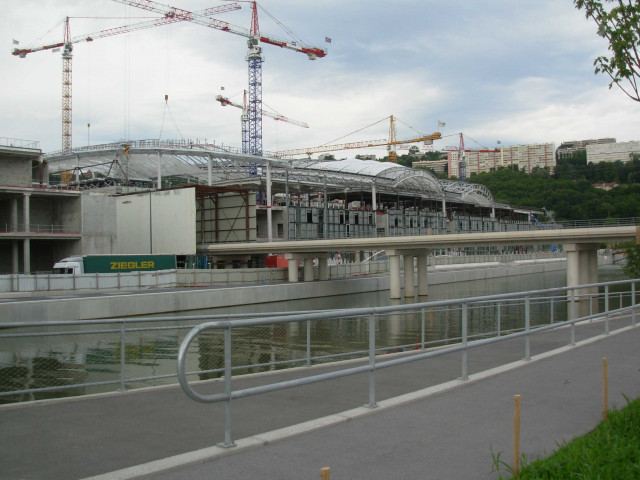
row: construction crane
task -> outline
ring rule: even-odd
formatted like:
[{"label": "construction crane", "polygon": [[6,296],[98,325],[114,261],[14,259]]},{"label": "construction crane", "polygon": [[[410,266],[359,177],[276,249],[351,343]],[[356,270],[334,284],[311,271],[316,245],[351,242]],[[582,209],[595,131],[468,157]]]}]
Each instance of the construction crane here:
[{"label": "construction crane", "polygon": [[[167,24],[188,20],[190,19],[179,12],[165,12],[162,17],[134,24],[107,29],[88,34],[71,37],[70,30],[70,17],[66,17],[64,23],[64,34],[63,41],[31,48],[14,48],[11,54],[24,59],[30,53],[49,50],[56,52],[62,49],[62,152],[72,151],[72,53],[74,44],[82,42],[90,42],[94,40]],[[234,3],[206,9],[199,14],[205,17],[240,9],[238,4]]]},{"label": "construction crane", "polygon": [[396,140],[395,121],[393,114],[390,118],[390,135],[389,139],[383,139],[336,144],[324,145],[315,147],[294,149],[281,151],[275,153],[276,158],[292,158],[298,155],[306,155],[310,157],[312,153],[318,153],[351,149],[358,149],[383,146],[387,146],[389,153],[389,161],[397,164],[397,159],[396,148],[401,145],[409,143],[417,143],[422,142],[426,145],[432,144],[434,140],[442,139],[441,133],[437,132],[427,135],[422,135],[416,138]]},{"label": "construction crane", "polygon": [[268,44],[306,54],[311,61],[326,56],[327,51],[318,47],[309,46],[300,41],[294,41],[282,40],[272,36],[265,36],[260,33],[256,1],[248,1],[252,6],[252,16],[250,30],[236,26],[223,21],[213,20],[202,15],[166,5],[150,0],[113,0],[119,3],[133,6],[160,14],[166,14],[170,12],[179,12],[183,15],[188,16],[187,20],[201,25],[242,36],[248,39],[248,52],[246,58],[248,62],[248,122],[247,136],[248,138],[248,154],[262,155],[262,61],[263,63],[261,44]]},{"label": "construction crane", "polygon": [[461,182],[466,182],[466,157],[464,141],[463,135],[464,134],[460,133],[460,140],[458,152],[458,177]]},{"label": "construction crane", "polygon": [[[242,126],[242,153],[249,153],[248,118],[248,112],[249,108],[247,102],[247,92],[244,90],[243,104],[239,104],[232,101],[228,98],[217,94],[216,99],[223,107],[228,105],[233,106],[242,110],[241,120]],[[307,123],[291,119],[280,114],[267,111],[263,109],[262,114],[263,116],[267,116],[277,121],[282,121],[305,128],[310,128]]]}]

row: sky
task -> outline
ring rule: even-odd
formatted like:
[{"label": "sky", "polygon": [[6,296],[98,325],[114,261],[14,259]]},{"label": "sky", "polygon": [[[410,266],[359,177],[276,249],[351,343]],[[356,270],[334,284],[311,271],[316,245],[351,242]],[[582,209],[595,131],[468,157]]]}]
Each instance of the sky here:
[{"label": "sky", "polygon": [[[434,149],[459,145],[459,133],[463,133],[466,148],[493,148],[501,144],[555,143],[556,149],[563,141],[609,137],[622,141],[639,140],[640,106],[615,87],[609,90],[607,76],[594,74],[593,59],[607,53],[607,41],[597,36],[595,24],[574,7],[572,0],[451,0],[446,2],[427,0],[364,1],[324,0],[262,0],[258,9],[261,34],[291,40],[290,31],[303,43],[327,49],[326,57],[311,61],[303,54],[263,44],[263,108],[309,124],[310,129],[263,118],[263,148],[267,152],[389,137],[389,115],[397,118],[397,139],[413,138],[439,131],[443,138],[435,142]],[[194,139],[236,147],[241,147],[240,109],[221,106],[214,98],[221,93],[239,104],[248,83],[246,38],[189,22],[181,22],[73,45],[73,147],[80,147],[129,139]],[[39,141],[44,153],[61,149],[61,54],[42,50],[21,58],[11,55],[15,39],[23,49],[62,41],[64,17],[70,16],[71,37],[151,19],[151,13],[111,0],[7,0],[0,21],[0,42],[6,49],[0,57],[1,99],[0,137]],[[240,3],[242,9],[218,15],[218,19],[249,29],[251,18],[250,3]],[[223,4],[213,0],[163,0],[163,4],[194,11]],[[387,154],[384,147],[363,151],[336,151],[336,158],[352,157],[357,153]]]}]

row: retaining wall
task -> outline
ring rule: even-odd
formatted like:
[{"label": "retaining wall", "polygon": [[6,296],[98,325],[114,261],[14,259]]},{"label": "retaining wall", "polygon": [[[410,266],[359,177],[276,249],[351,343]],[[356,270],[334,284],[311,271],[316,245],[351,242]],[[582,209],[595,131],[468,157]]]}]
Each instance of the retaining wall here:
[{"label": "retaining wall", "polygon": [[[213,287],[168,290],[137,293],[81,295],[59,298],[6,301],[0,304],[0,317],[3,322],[12,322],[42,320],[43,322],[65,320],[111,318],[145,315],[173,315],[183,312],[283,301],[337,296],[348,294],[372,292],[389,289],[389,275],[375,275],[371,276],[317,282],[283,283],[264,285]],[[509,276],[552,272],[566,269],[566,261],[562,259],[501,263],[495,262],[434,267],[428,270],[428,283],[432,285],[491,279]]]}]

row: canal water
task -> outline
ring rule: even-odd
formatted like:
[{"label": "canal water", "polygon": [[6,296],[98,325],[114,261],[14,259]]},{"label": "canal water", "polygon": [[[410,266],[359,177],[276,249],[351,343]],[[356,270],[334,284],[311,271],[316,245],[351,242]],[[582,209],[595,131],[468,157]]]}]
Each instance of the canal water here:
[{"label": "canal water", "polygon": [[[0,396],[2,403],[121,390],[123,368],[127,389],[177,383],[176,372],[177,351],[189,328],[203,321],[173,319],[152,326],[132,321],[123,337],[119,326],[47,328],[43,335],[32,336],[36,331],[10,329],[12,334],[19,333],[29,335],[20,337],[0,337],[0,392],[77,385],[82,386],[53,391]],[[234,329],[232,342],[233,364],[238,374],[255,372],[304,365],[309,351],[317,363],[357,357],[367,350],[368,320],[362,317],[310,323],[300,322],[271,326]],[[389,291],[342,295],[333,297],[214,309],[199,314],[239,314],[382,306],[562,287],[566,285],[566,272],[559,271],[543,274],[535,274],[430,286],[429,296],[396,301],[389,299]],[[379,318],[376,323],[376,344],[381,353],[410,349],[423,342],[427,345],[453,341],[460,336],[461,314],[459,309],[431,309]],[[193,375],[193,379],[206,379],[220,376],[223,365],[223,333],[219,330],[203,333],[191,345],[186,370],[200,373]],[[481,336],[499,329],[503,332],[523,327],[523,306],[521,302],[510,306],[500,306],[500,312],[491,307],[469,311],[469,336]],[[531,306],[531,325],[547,323],[551,313],[556,321],[566,320],[566,306],[561,302]],[[625,278],[620,268],[604,267],[599,270],[600,282]],[[311,341],[307,348],[308,335]]]}]

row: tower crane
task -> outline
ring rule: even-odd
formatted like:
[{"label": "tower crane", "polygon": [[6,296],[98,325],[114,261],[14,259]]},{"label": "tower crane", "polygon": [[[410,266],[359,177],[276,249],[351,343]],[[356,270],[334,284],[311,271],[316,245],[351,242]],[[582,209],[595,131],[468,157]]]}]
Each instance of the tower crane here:
[{"label": "tower crane", "polygon": [[458,152],[459,152],[458,157],[458,177],[460,181],[465,182],[466,180],[466,157],[464,141],[463,135],[464,134],[460,133],[460,140]]},{"label": "tower crane", "polygon": [[413,143],[424,142],[424,144],[432,144],[434,140],[442,139],[440,132],[435,132],[431,134],[407,139],[397,140],[396,137],[394,116],[390,116],[391,121],[390,128],[390,138],[337,144],[323,145],[315,147],[294,149],[276,152],[275,156],[279,158],[292,158],[298,155],[304,155],[311,156],[311,154],[324,152],[366,148],[382,146],[387,146],[389,153],[389,162],[397,163],[396,147],[408,143]]},{"label": "tower crane", "polygon": [[[30,53],[49,50],[56,53],[62,47],[62,151],[66,152],[72,150],[72,53],[74,44],[82,42],[90,42],[97,39],[135,31],[182,21],[190,19],[180,12],[166,12],[159,18],[128,25],[102,30],[92,33],[71,37],[69,21],[71,17],[66,17],[64,23],[64,34],[63,41],[31,48],[14,48],[11,54],[24,59]],[[200,14],[205,17],[240,9],[239,4],[233,3],[203,10]]]},{"label": "tower crane", "polygon": [[187,20],[201,25],[242,36],[248,39],[248,52],[246,58],[248,62],[248,103],[249,107],[247,111],[248,121],[247,137],[248,147],[248,153],[255,155],[262,155],[262,61],[263,63],[261,44],[268,44],[306,54],[311,61],[326,56],[327,51],[318,47],[309,46],[299,41],[282,40],[272,36],[265,36],[260,33],[256,1],[248,1],[252,6],[252,16],[250,30],[218,20],[213,20],[202,15],[166,5],[150,0],[113,0],[118,2],[161,14],[166,14],[170,12],[178,12],[189,17]]},{"label": "tower crane", "polygon": [[[242,124],[242,153],[249,153],[248,136],[248,112],[249,108],[247,104],[247,93],[245,90],[243,104],[239,104],[232,101],[228,98],[217,94],[216,99],[223,107],[228,105],[233,106],[242,110],[241,120]],[[276,121],[282,121],[305,128],[310,128],[307,123],[291,119],[280,114],[270,112],[263,109],[262,111],[262,115],[272,118]]]}]

